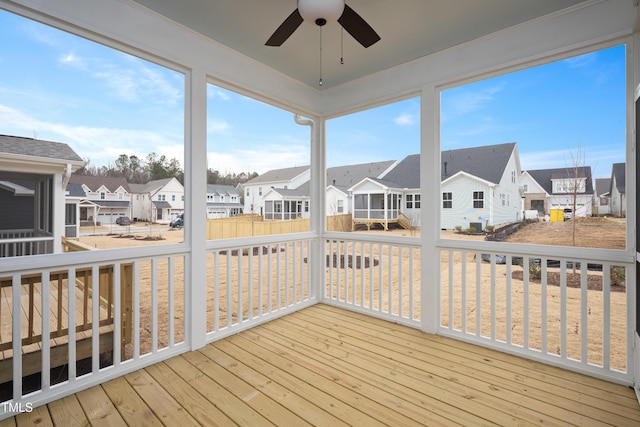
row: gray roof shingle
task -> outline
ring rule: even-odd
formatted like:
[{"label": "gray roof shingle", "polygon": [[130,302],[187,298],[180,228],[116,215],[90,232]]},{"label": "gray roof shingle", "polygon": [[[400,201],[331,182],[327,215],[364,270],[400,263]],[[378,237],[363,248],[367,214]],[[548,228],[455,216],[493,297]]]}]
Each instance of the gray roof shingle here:
[{"label": "gray roof shingle", "polygon": [[[544,189],[547,194],[555,194],[552,183],[552,179],[569,179],[574,176],[573,168],[556,168],[554,169],[528,170],[527,173]],[[586,178],[587,185],[584,194],[593,194],[593,187],[591,171],[591,166],[577,167],[577,176],[581,178]]]},{"label": "gray roof shingle", "polygon": [[624,193],[626,190],[626,180],[625,163],[616,163],[612,165],[612,179],[615,178],[616,188],[620,193]]},{"label": "gray roof shingle", "polygon": [[16,136],[4,135],[0,135],[0,153],[4,153],[11,154],[63,160],[74,162],[83,162],[82,158],[65,143],[56,142]]}]

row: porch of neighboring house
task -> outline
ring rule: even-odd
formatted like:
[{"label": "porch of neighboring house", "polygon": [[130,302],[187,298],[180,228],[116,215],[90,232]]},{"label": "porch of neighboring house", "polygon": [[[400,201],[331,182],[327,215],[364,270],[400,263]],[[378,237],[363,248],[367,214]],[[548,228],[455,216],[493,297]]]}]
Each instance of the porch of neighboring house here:
[{"label": "porch of neighboring house", "polygon": [[354,194],[354,205],[352,223],[352,230],[354,230],[360,225],[365,225],[369,231],[374,224],[382,226],[384,230],[389,230],[391,225],[395,224],[403,228],[407,229],[411,228],[411,220],[401,211],[402,198],[402,194],[394,192],[374,192],[359,194]]},{"label": "porch of neighboring house", "polygon": [[[0,277],[0,401],[12,398],[14,355],[19,349],[21,353],[20,362],[23,380],[22,392],[26,394],[38,390],[41,385],[42,358],[47,357],[51,374],[58,378],[51,383],[67,380],[66,373],[69,360],[75,360],[80,371],[87,370],[83,365],[91,366],[94,348],[99,357],[112,357],[115,319],[119,319],[122,344],[131,343],[132,327],[131,265],[122,264],[118,275],[120,282],[120,308],[115,311],[114,284],[115,273],[112,267],[106,266],[99,268],[78,268],[70,275],[68,270],[22,275],[18,286],[14,286],[13,277]],[[64,239],[65,252],[73,252],[91,250],[78,242]],[[21,319],[19,332],[13,319],[17,307]],[[22,342],[18,345],[13,339],[14,334],[19,334]],[[70,334],[70,326],[75,324],[75,334]],[[98,292],[99,298],[93,298],[94,290]],[[123,356],[126,346],[122,345],[121,350]]]},{"label": "porch of neighboring house", "polygon": [[633,389],[455,340],[427,334],[414,329],[331,306],[320,304],[210,344],[199,350],[182,354],[37,408],[0,423],[4,426],[33,424],[52,425],[81,425],[98,422],[114,425],[329,425],[333,426],[352,425],[602,425],[631,426],[640,424],[640,410]]},{"label": "porch of neighboring house", "polygon": [[49,254],[54,252],[53,208],[52,201],[54,197],[53,180],[52,175],[42,175],[1,171],[0,176],[0,205],[7,207],[0,212],[0,258],[30,255]]}]

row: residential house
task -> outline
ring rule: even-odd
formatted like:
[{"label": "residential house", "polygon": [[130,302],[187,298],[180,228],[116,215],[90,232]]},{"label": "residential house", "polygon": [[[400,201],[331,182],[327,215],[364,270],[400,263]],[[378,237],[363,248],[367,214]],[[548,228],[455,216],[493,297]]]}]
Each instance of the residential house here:
[{"label": "residential house", "polygon": [[[33,263],[0,260],[6,280],[14,290],[25,280],[24,292],[14,292],[3,315],[3,328],[27,331],[32,318],[20,305],[28,300],[28,281],[39,275],[46,291],[52,271],[71,278],[84,269],[95,286],[95,270],[113,269],[105,276],[115,291],[133,287],[137,291],[110,310],[114,316],[134,313],[133,331],[114,321],[111,357],[100,358],[102,315],[95,309],[87,371],[76,371],[74,336],[51,338],[46,332],[53,322],[42,321],[41,355],[31,365],[22,357],[12,358],[0,374],[11,376],[0,419],[15,415],[26,407],[34,410],[9,420],[9,425],[36,422],[54,425],[65,419],[78,423],[167,424],[339,424],[529,424],[638,425],[640,413],[632,387],[640,395],[640,310],[637,291],[635,227],[626,226],[626,250],[523,245],[450,239],[440,236],[441,138],[439,130],[441,91],[461,84],[615,46],[625,49],[627,82],[620,120],[626,127],[626,152],[634,153],[635,103],[640,85],[640,6],[632,0],[558,0],[470,2],[464,1],[432,2],[348,2],[380,35],[383,41],[365,50],[344,31],[347,62],[327,61],[318,67],[318,33],[307,21],[281,47],[264,46],[265,39],[290,15],[296,21],[294,2],[251,2],[248,14],[247,2],[128,0],[0,0],[3,13],[14,13],[182,71],[184,78],[184,137],[187,227],[183,244],[149,246],[63,255],[42,255]],[[309,117],[310,136],[311,226],[307,233],[214,241],[205,240],[205,208],[208,81]],[[420,107],[421,199],[421,234],[413,237],[328,232],[322,227],[325,172],[327,145],[326,126],[329,119],[393,102],[415,95]],[[613,292],[606,277],[598,291],[535,283],[525,269],[532,259],[557,260],[561,276],[579,263],[583,270],[622,268],[627,292]],[[42,302],[64,301],[70,317],[83,305],[76,286],[67,286],[60,297],[43,292]],[[339,52],[339,26],[330,21],[323,29],[323,53]],[[523,260],[522,279],[514,279],[518,266],[496,266],[497,254]],[[32,393],[22,381],[25,367],[42,365]],[[21,354],[25,334],[3,334],[14,354]],[[49,373],[53,361],[70,361],[60,376]],[[630,200],[635,201],[635,176],[629,178]],[[630,202],[628,218],[636,218],[637,205]],[[28,70],[33,64],[16,62],[10,66]],[[635,157],[629,156],[630,170],[636,174]],[[487,253],[492,261],[484,264],[478,255]],[[589,295],[576,302],[573,291]],[[70,343],[52,351],[59,340]],[[434,381],[433,372],[447,372]]]},{"label": "residential house", "polygon": [[611,215],[618,217],[626,217],[626,180],[625,163],[616,163],[612,165],[611,182],[610,192],[611,206]]},{"label": "residential house", "polygon": [[[474,227],[477,231],[484,230],[488,226],[495,226],[521,220],[522,216],[519,185],[517,179],[520,173],[520,165],[516,142],[503,144],[444,151],[441,154],[441,198],[438,202],[441,207],[440,228],[447,229]],[[354,200],[353,223],[381,223],[386,229],[389,223],[404,222],[413,227],[421,227],[420,209],[422,202],[420,184],[420,155],[409,155],[384,175],[383,179],[366,178],[351,188]]]},{"label": "residential house", "polygon": [[207,218],[227,218],[236,216],[242,213],[243,209],[243,206],[240,199],[240,193],[233,186],[227,185],[208,184],[206,197],[207,203]]},{"label": "residential house", "polygon": [[124,216],[131,217],[131,191],[126,179],[118,177],[108,177],[81,175],[72,175],[68,182],[81,185],[82,189],[85,193],[85,197],[80,204],[80,222],[89,225],[108,225],[115,224],[118,217]]},{"label": "residential house", "polygon": [[271,189],[282,189],[284,190],[297,188],[306,182],[310,179],[310,170],[309,166],[300,166],[287,168],[270,170],[249,181],[244,184],[244,213],[251,214],[258,214],[264,217],[265,211],[265,204],[264,195]]},{"label": "residential house", "polygon": [[611,198],[610,194],[611,186],[611,178],[596,178],[595,181],[594,208],[594,214],[598,216],[611,215]]},{"label": "residential house", "polygon": [[57,142],[7,135],[0,135],[0,211],[0,257],[62,252],[61,237],[67,235],[66,228],[78,227],[75,207],[65,205],[65,188],[72,172],[84,165],[84,160],[66,144]]},{"label": "residential house", "polygon": [[129,184],[131,192],[132,217],[137,220],[144,221],[149,221],[162,224],[168,224],[179,215],[184,213],[184,186],[174,177],[150,181],[145,184]]},{"label": "residential house", "polygon": [[592,201],[594,193],[590,165],[573,168],[563,168],[528,170],[522,173],[520,180],[524,193],[525,210],[538,210],[548,216],[552,210],[574,209],[574,195],[575,197],[575,215],[580,217],[591,216],[592,212]]},{"label": "residential house", "polygon": [[[245,184],[245,188],[254,187],[253,200],[257,200],[256,205],[263,206],[262,216],[269,220],[279,220],[301,218],[308,218],[310,211],[310,183],[308,179],[309,168],[307,167],[303,174],[299,174],[299,170],[292,171],[287,169],[272,170]],[[367,176],[382,177],[398,162],[390,160],[389,161],[373,162],[328,168],[326,172],[326,215],[329,216],[352,213],[352,198],[349,192],[349,188]],[[264,191],[262,186],[258,186],[257,195],[255,191],[256,182],[263,182],[273,176],[283,177],[295,173],[297,180],[271,187]]]}]

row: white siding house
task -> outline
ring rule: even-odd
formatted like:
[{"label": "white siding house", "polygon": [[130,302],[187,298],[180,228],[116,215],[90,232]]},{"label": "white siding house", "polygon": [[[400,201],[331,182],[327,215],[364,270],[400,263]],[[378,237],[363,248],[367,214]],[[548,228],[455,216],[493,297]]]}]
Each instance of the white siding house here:
[{"label": "white siding house", "polygon": [[206,197],[207,201],[207,218],[225,218],[237,216],[242,213],[243,208],[238,191],[233,186],[225,185],[208,184]]},{"label": "white siding house", "polygon": [[139,220],[149,221],[164,224],[168,224],[179,215],[184,213],[184,186],[174,177],[151,181],[146,184],[130,184],[132,195],[132,217]]},{"label": "white siding house", "polygon": [[[529,197],[524,200],[546,200],[544,215],[550,214],[550,210],[558,209],[560,210],[569,209],[573,209],[573,205],[574,187],[576,190],[575,194],[576,210],[575,215],[583,217],[592,215],[593,186],[590,166],[575,168],[563,168],[532,170],[528,170],[521,180],[522,183],[533,188],[541,188],[545,191],[534,196],[530,191],[528,193]],[[532,179],[537,183],[537,187],[533,186],[528,179]]]},{"label": "white siding house", "polygon": [[86,197],[80,204],[80,221],[97,225],[104,225],[115,224],[118,217],[124,216],[131,217],[131,192],[128,182],[123,178],[77,175],[72,175],[69,182],[81,185]]},{"label": "white siding house", "polygon": [[594,214],[601,216],[611,214],[611,198],[610,194],[611,188],[611,178],[599,178],[595,180],[595,188],[596,192],[594,196]]},{"label": "white siding house", "polygon": [[250,214],[255,214],[264,215],[265,202],[264,196],[270,188],[278,189],[294,189],[299,187],[310,180],[310,170],[309,166],[302,166],[282,169],[271,170],[251,180],[244,184],[244,212]]},{"label": "white siding house", "polygon": [[611,186],[610,192],[611,202],[611,212],[613,216],[620,217],[626,217],[626,182],[625,163],[617,163],[612,165]]},{"label": "white siding house", "polygon": [[[483,229],[488,225],[495,226],[517,221],[522,218],[521,193],[517,178],[520,174],[520,165],[516,143],[503,144],[446,151],[441,152],[441,198],[438,202],[441,207],[441,228],[448,229],[459,227],[466,229],[472,226]],[[354,221],[373,222],[378,219],[386,223],[407,221],[411,226],[421,227],[420,210],[423,202],[420,192],[420,155],[409,155],[386,174],[382,180],[366,179],[351,188],[354,198]]]}]

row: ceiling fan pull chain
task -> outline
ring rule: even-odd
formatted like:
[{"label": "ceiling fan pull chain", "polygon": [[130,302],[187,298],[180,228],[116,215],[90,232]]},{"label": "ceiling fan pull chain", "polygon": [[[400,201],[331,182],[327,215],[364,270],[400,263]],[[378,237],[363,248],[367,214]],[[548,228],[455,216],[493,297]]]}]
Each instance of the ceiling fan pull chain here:
[{"label": "ceiling fan pull chain", "polygon": [[341,31],[341,46],[340,50],[341,50],[340,64],[343,65],[344,63],[343,45],[343,41],[344,37],[343,38],[344,33],[344,29],[341,25],[340,29]]},{"label": "ceiling fan pull chain", "polygon": [[319,26],[320,30],[320,39],[319,58],[319,76],[320,74],[319,81],[319,86],[323,86],[322,71],[322,27],[321,25]]}]

